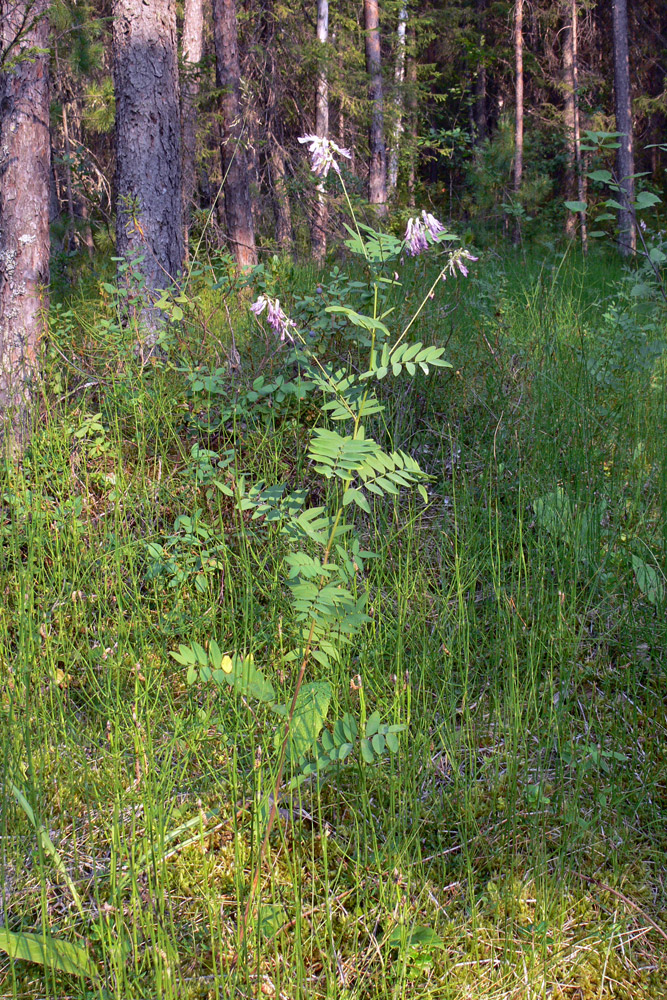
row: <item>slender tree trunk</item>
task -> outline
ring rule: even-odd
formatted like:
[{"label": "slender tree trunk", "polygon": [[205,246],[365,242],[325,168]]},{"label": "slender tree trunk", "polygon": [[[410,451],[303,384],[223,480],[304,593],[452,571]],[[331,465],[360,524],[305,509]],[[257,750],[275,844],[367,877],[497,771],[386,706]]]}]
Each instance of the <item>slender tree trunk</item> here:
[{"label": "slender tree trunk", "polygon": [[[579,201],[585,202],[587,194],[586,187],[586,179],[582,161],[579,95],[578,56],[578,15],[577,0],[572,0],[571,14],[572,32],[572,85],[574,108],[574,137],[575,168],[577,181],[577,193]],[[583,253],[587,255],[588,247],[587,218],[584,210],[580,214],[580,233]]]},{"label": "slender tree trunk", "polygon": [[619,224],[619,249],[622,255],[633,254],[636,248],[636,234],[634,210],[634,163],[632,109],[629,61],[627,0],[612,0],[614,65],[614,83],[616,130],[620,133],[617,154],[617,170],[620,186],[619,201],[624,207],[618,212]]},{"label": "slender tree trunk", "polygon": [[[565,200],[570,201],[576,201],[576,180],[575,119],[575,102],[573,72],[573,42],[574,26],[571,19],[563,27],[562,72],[562,82],[564,97],[564,122],[566,142],[565,179]],[[574,239],[576,232],[576,215],[567,210],[565,220],[565,234],[568,239]],[[564,16],[568,19],[571,9],[571,5],[568,1]]]},{"label": "slender tree trunk", "polygon": [[400,138],[403,131],[403,87],[405,76],[406,50],[406,35],[408,15],[407,6],[403,5],[399,11],[398,23],[396,37],[396,58],[394,72],[395,93],[394,98],[394,108],[395,116],[389,161],[388,180],[388,191],[392,192],[397,188],[400,147]]},{"label": "slender tree trunk", "polygon": [[246,269],[255,265],[257,260],[248,174],[248,164],[243,141],[244,125],[241,111],[240,90],[240,68],[238,50],[238,33],[235,0],[213,0],[213,15],[216,58],[216,84],[223,92],[221,100],[222,120],[221,156],[226,220],[235,258],[240,268]]},{"label": "slender tree trunk", "polygon": [[[485,58],[481,56],[474,78],[473,93],[474,98],[473,113],[475,128],[474,140],[476,149],[480,147],[488,137],[487,77]],[[480,46],[481,51],[485,52],[486,8],[486,0],[476,0],[475,4],[476,22],[477,31],[479,32]]]},{"label": "slender tree trunk", "polygon": [[277,138],[272,133],[270,140],[269,162],[274,196],[276,223],[276,239],[281,250],[287,254],[291,251],[293,243],[293,233],[291,211],[288,189],[285,153]]},{"label": "slender tree trunk", "polygon": [[6,454],[20,454],[28,439],[30,427],[31,384],[37,373],[39,339],[45,331],[46,290],[49,278],[49,250],[50,162],[48,48],[49,41],[48,0],[0,0],[0,50],[14,61],[10,69],[0,74],[0,437]]},{"label": "slender tree trunk", "polygon": [[378,0],[364,0],[364,6],[367,72],[370,78],[369,89],[369,97],[371,105],[371,116],[369,130],[370,161],[369,168],[369,202],[376,207],[379,216],[386,214],[387,188],[387,174],[386,151],[384,133],[384,109]]},{"label": "slender tree trunk", "polygon": [[406,99],[408,146],[408,160],[407,183],[408,204],[412,209],[415,205],[416,159],[418,113],[417,82],[416,34],[413,22],[411,21],[407,25],[406,38]]},{"label": "slender tree trunk", "polygon": [[[524,116],[524,84],[523,61],[523,0],[516,0],[515,5],[514,29],[515,65],[515,148],[513,178],[513,187],[517,209],[518,207],[518,198],[522,182],[523,172]],[[516,245],[520,242],[521,230],[519,218],[515,218],[514,241]]]},{"label": "slender tree trunk", "polygon": [[[316,91],[316,121],[315,132],[318,137],[328,138],[329,124],[328,75],[326,63],[326,47],[328,43],[329,21],[329,7],[328,0],[317,0],[317,38],[319,54],[319,62]],[[325,262],[327,241],[327,221],[328,213],[324,180],[319,182],[316,189],[316,200],[312,226],[312,246],[314,259],[320,266]]]},{"label": "slender tree trunk", "polygon": [[116,103],[116,178],[117,200],[116,230],[117,254],[132,266],[120,274],[138,296],[137,316],[150,333],[145,343],[151,348],[165,317],[150,304],[177,276],[182,267],[184,257],[182,207],[178,64],[174,0],[151,0],[150,4],[133,0],[113,0],[113,62]]},{"label": "slender tree trunk", "polygon": [[182,61],[183,71],[181,81],[181,128],[183,208],[186,253],[189,242],[189,231],[191,212],[195,204],[197,188],[196,149],[197,105],[200,85],[199,72],[204,53],[204,21],[203,0],[185,0],[184,7],[182,37]]}]

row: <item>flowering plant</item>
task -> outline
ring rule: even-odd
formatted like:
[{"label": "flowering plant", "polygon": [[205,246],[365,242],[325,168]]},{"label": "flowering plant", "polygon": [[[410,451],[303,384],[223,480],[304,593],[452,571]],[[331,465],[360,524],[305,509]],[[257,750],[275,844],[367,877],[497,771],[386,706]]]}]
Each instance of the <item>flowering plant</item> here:
[{"label": "flowering plant", "polygon": [[342,148],[330,139],[313,135],[306,135],[297,140],[302,144],[308,144],[308,148],[311,155],[311,169],[316,176],[325,178],[332,167],[336,173],[340,175],[340,166],[334,157],[334,153],[347,158],[352,159],[350,150]]}]

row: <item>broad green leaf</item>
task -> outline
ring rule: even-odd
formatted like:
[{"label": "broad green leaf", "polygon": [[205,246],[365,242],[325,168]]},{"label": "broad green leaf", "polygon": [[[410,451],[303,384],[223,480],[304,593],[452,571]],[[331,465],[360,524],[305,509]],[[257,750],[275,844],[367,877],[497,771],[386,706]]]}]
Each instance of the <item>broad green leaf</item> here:
[{"label": "broad green leaf", "polygon": [[431,928],[417,925],[408,929],[399,925],[393,929],[386,939],[386,943],[393,948],[399,948],[404,946],[409,949],[421,948],[425,949],[444,948],[444,943],[441,937]]},{"label": "broad green leaf", "polygon": [[640,590],[650,603],[657,607],[663,603],[665,596],[665,586],[664,581],[656,568],[648,564],[639,557],[633,554],[632,557],[632,564],[637,584]]},{"label": "broad green leaf", "polygon": [[664,263],[667,259],[667,255],[663,251],[656,247],[653,247],[649,252],[649,257],[650,261],[654,263],[659,265]]},{"label": "broad green leaf", "polygon": [[376,754],[380,755],[384,752],[385,748],[385,736],[381,733],[376,733],[372,738],[371,742],[374,750]]},{"label": "broad green leaf", "polygon": [[4,928],[0,928],[0,949],[15,960],[21,960],[50,968],[68,974],[95,980],[99,979],[99,973],[87,952],[83,946],[38,933],[12,932]]},{"label": "broad green leaf", "polygon": [[396,733],[388,732],[386,735],[386,741],[388,749],[393,753],[397,753],[399,749],[399,741],[398,737]]},{"label": "broad green leaf", "polygon": [[587,209],[587,203],[584,201],[565,201],[564,204],[567,209],[572,212],[577,213],[584,213]]},{"label": "broad green leaf", "polygon": [[600,169],[587,173],[587,177],[592,180],[598,182],[603,183],[607,183],[612,181],[612,175],[609,171],[604,169]]},{"label": "broad green leaf", "polygon": [[282,904],[276,903],[260,904],[255,924],[262,937],[267,938],[275,936],[285,924],[287,920],[285,909]]},{"label": "broad green leaf", "polygon": [[370,740],[363,738],[360,742],[362,756],[365,763],[371,764],[376,760]]},{"label": "broad green leaf", "polygon": [[365,737],[370,738],[377,733],[381,722],[381,717],[379,711],[374,711],[368,719],[365,728]]},{"label": "broad green leaf", "polygon": [[635,207],[640,210],[652,207],[662,202],[661,201],[660,197],[652,192],[646,191],[642,191],[637,194],[635,202]]}]

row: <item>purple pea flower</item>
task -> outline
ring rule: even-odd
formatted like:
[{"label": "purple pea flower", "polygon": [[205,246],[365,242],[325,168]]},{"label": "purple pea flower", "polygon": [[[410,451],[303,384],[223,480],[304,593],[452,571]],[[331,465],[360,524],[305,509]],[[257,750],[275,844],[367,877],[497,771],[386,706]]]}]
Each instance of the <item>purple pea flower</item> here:
[{"label": "purple pea flower", "polygon": [[288,340],[294,344],[294,332],[296,329],[296,324],[285,313],[280,305],[279,299],[275,299],[263,294],[250,306],[251,310],[257,317],[267,308],[267,320],[274,332],[281,342]]},{"label": "purple pea flower", "polygon": [[307,143],[311,157],[311,169],[316,176],[325,178],[332,167],[340,176],[340,166],[334,157],[334,153],[352,159],[350,150],[342,148],[330,139],[313,135],[306,135],[298,139],[299,143]]}]

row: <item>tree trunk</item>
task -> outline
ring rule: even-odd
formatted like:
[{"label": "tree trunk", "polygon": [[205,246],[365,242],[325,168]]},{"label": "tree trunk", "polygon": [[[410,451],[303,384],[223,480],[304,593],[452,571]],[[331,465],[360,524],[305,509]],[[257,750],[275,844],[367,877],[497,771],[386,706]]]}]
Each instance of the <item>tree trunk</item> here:
[{"label": "tree trunk", "polygon": [[[473,107],[473,115],[475,126],[474,143],[477,150],[484,142],[488,136],[487,78],[486,65],[483,55],[480,59],[474,78],[473,93],[474,98]],[[480,50],[485,52],[486,8],[486,0],[476,0],[475,4],[476,22],[476,27],[479,34]]]},{"label": "tree trunk", "polygon": [[[565,200],[570,201],[575,201],[577,196],[576,180],[575,119],[575,103],[573,69],[573,42],[574,26],[571,19],[563,26],[562,73],[562,83],[564,98],[564,109],[563,113],[566,143],[565,182],[564,186]],[[568,239],[574,239],[576,232],[576,217],[574,213],[566,210],[565,225],[565,234]],[[566,7],[565,16],[568,19],[569,13]],[[566,6],[571,9],[570,0]]]},{"label": "tree trunk", "polygon": [[[574,123],[574,141],[575,169],[577,181],[577,189],[578,201],[586,202],[586,179],[582,161],[579,98],[578,60],[578,17],[577,0],[572,0],[571,12],[572,60],[572,80]],[[580,216],[580,231],[582,250],[585,255],[588,250],[588,241],[586,211],[581,211]]]},{"label": "tree trunk", "polygon": [[179,92],[175,7],[174,0],[151,0],[150,4],[133,0],[113,0],[113,63],[116,104],[116,188],[117,192],[116,251],[131,267],[121,272],[125,284],[142,299],[137,301],[136,316],[151,333],[146,342],[150,347],[155,341],[155,334],[164,321],[163,314],[150,304],[177,276],[182,267],[184,254],[182,212]]},{"label": "tree trunk", "polygon": [[369,97],[371,105],[371,114],[369,130],[370,163],[369,168],[369,200],[381,216],[386,214],[387,188],[387,175],[386,152],[384,133],[384,109],[378,0],[364,0],[366,63],[367,71],[370,78],[369,89]]},{"label": "tree trunk", "polygon": [[203,0],[185,0],[184,7],[182,39],[182,58],[183,72],[181,80],[181,123],[183,210],[186,250],[189,242],[189,230],[191,211],[194,206],[197,189],[196,150],[197,106],[200,85],[199,72],[204,53],[204,42],[203,25],[204,21]]},{"label": "tree trunk", "polygon": [[636,234],[634,210],[634,164],[632,110],[629,62],[627,1],[623,0],[612,0],[614,67],[614,83],[616,130],[620,133],[617,154],[617,165],[618,181],[620,186],[619,201],[624,207],[618,212],[619,232],[619,249],[622,255],[633,254],[636,248]]},{"label": "tree trunk", "polygon": [[[318,137],[328,138],[329,124],[328,76],[326,62],[326,47],[328,43],[329,15],[329,7],[328,0],[317,0],[317,34],[319,61],[316,92],[316,119],[315,132]],[[321,266],[325,261],[327,241],[327,218],[328,214],[324,181],[322,179],[316,188],[316,201],[312,227],[312,246],[314,259]]]},{"label": "tree trunk", "polygon": [[0,435],[6,455],[20,454],[29,437],[31,383],[36,375],[39,340],[45,329],[46,291],[49,278],[49,259],[50,153],[48,59],[49,27],[47,17],[49,0],[0,0],[0,50],[12,60],[8,70],[0,74]]},{"label": "tree trunk", "polygon": [[415,204],[416,159],[418,112],[416,41],[416,34],[414,24],[411,20],[407,25],[406,38],[406,85],[406,100],[408,141],[408,161],[407,184],[408,203],[409,207],[414,208]]},{"label": "tree trunk", "polygon": [[257,261],[248,175],[247,159],[243,143],[244,125],[241,110],[237,22],[235,0],[213,0],[214,37],[216,56],[216,85],[223,92],[221,100],[222,124],[221,158],[224,189],[225,213],[234,255],[240,268],[246,269],[255,265]]},{"label": "tree trunk", "polygon": [[[523,173],[524,117],[524,85],[523,62],[523,0],[516,0],[515,5],[514,29],[515,65],[515,145],[513,179],[513,186],[516,208],[519,208],[518,196],[521,188]],[[514,243],[519,244],[521,236],[521,227],[518,215],[515,219],[514,238]]]},{"label": "tree trunk", "polygon": [[390,193],[397,188],[400,148],[400,137],[403,131],[403,86],[405,75],[406,49],[406,35],[408,15],[407,8],[404,4],[400,9],[396,37],[397,46],[394,73],[395,92],[394,101],[395,120],[394,122],[388,172],[388,186]]}]

